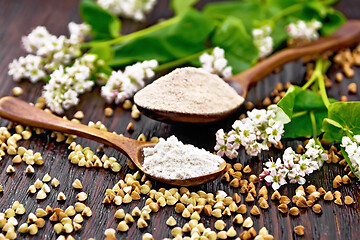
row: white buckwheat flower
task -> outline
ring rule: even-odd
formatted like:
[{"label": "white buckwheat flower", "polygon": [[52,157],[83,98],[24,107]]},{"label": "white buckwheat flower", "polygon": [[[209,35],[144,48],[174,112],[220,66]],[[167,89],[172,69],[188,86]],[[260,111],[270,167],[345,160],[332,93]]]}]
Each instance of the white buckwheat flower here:
[{"label": "white buckwheat flower", "polygon": [[101,94],[104,99],[109,103],[114,102],[117,104],[121,103],[125,100],[132,97],[135,93],[145,85],[145,81],[143,80],[153,77],[155,73],[154,73],[153,69],[158,66],[158,62],[155,60],[151,60],[149,61],[139,62],[132,65],[126,67],[124,71],[113,71],[108,80],[105,86],[101,87]]},{"label": "white buckwheat flower", "polygon": [[13,76],[14,80],[17,81],[23,78],[29,78],[31,82],[35,82],[41,79],[45,79],[51,73],[61,66],[64,68],[72,63],[74,59],[81,56],[80,44],[90,32],[90,27],[85,24],[76,24],[72,22],[69,25],[69,29],[71,36],[69,39],[64,36],[60,36],[58,37],[49,33],[45,27],[41,26],[36,27],[29,35],[21,37],[24,49],[30,54],[25,57],[21,57],[9,64],[9,75]]},{"label": "white buckwheat flower", "polygon": [[97,0],[98,5],[102,7],[104,9],[110,12],[116,16],[120,16],[122,12],[121,5],[121,0]]},{"label": "white buckwheat flower", "polygon": [[44,55],[48,52],[53,50],[56,46],[52,46],[52,42],[54,42],[56,38],[56,36],[51,35],[47,30],[46,28],[42,26],[38,26],[27,36],[23,36],[22,38],[22,42],[25,49],[28,53],[32,53],[40,56]]},{"label": "white buckwheat flower", "polygon": [[275,190],[279,189],[282,185],[286,184],[286,180],[285,180],[287,172],[287,169],[282,167],[281,161],[282,160],[278,158],[276,162],[273,162],[272,160],[266,163],[265,164],[267,168],[264,171],[264,172],[266,176],[264,178],[267,183],[272,185],[272,188]]},{"label": "white buckwheat flower", "polygon": [[300,20],[294,23],[290,23],[287,27],[286,25],[286,30],[291,38],[297,40],[315,40],[319,38],[319,35],[318,30],[322,28],[322,23],[314,19],[314,20],[307,22]]},{"label": "white buckwheat flower", "polygon": [[94,62],[96,59],[94,55],[87,54],[80,58],[76,60],[74,64],[70,67],[65,68],[61,66],[50,75],[50,80],[48,84],[44,86],[43,95],[50,110],[58,114],[62,114],[64,110],[69,108],[78,104],[79,100],[78,96],[83,93],[90,90],[94,84],[94,82],[90,80],[91,76],[95,69],[94,66]]},{"label": "white buckwheat flower", "polygon": [[28,78],[33,83],[45,78],[47,75],[44,68],[44,63],[42,58],[41,57],[29,54],[25,57],[21,57],[18,59],[14,59],[9,65],[9,69],[8,74],[13,77],[14,81],[19,81],[24,78]]},{"label": "white buckwheat flower", "polygon": [[270,35],[272,31],[270,27],[268,26],[263,26],[263,27],[256,29],[255,28],[252,32],[254,44],[257,48],[259,52],[259,57],[262,58],[267,56],[270,55],[273,50],[273,40]]},{"label": "white buckwheat flower", "polygon": [[281,186],[287,183],[285,179],[288,179],[290,183],[297,183],[303,185],[306,181],[305,176],[310,174],[317,170],[322,166],[323,162],[327,160],[328,156],[321,147],[322,146],[317,145],[314,139],[311,139],[306,146],[307,151],[303,155],[295,153],[293,149],[290,147],[285,150],[282,159],[278,158],[275,164],[272,160],[264,164],[264,170],[262,174],[260,174],[260,178],[264,179],[269,186],[270,183],[275,191]]},{"label": "white buckwheat flower", "polygon": [[22,37],[23,45],[26,51],[30,53],[35,54],[43,58],[46,63],[45,68],[51,72],[58,68],[61,65],[68,65],[71,61],[73,59],[81,55],[80,46],[80,41],[76,42],[74,39],[70,40],[64,36],[60,36],[58,37],[49,33],[46,28],[42,26],[38,26],[27,36]]},{"label": "white buckwheat flower", "polygon": [[68,28],[70,35],[70,40],[73,44],[74,43],[84,42],[85,38],[89,36],[91,32],[91,26],[85,23],[78,24],[73,22],[71,22],[68,24]]},{"label": "white buckwheat flower", "polygon": [[281,135],[283,131],[279,131],[279,129],[283,130],[283,126],[281,122],[280,121],[276,121],[272,118],[271,117],[269,121],[269,125],[266,129],[266,133],[268,136],[268,141],[273,144],[277,144],[281,139]]},{"label": "white buckwheat flower", "polygon": [[199,60],[203,66],[200,67],[209,72],[226,78],[231,76],[232,74],[232,68],[231,66],[227,66],[227,61],[225,58],[225,54],[224,50],[218,47],[215,47],[212,52],[211,54],[205,53],[200,56]]},{"label": "white buckwheat flower", "polygon": [[97,0],[97,2],[101,7],[117,16],[121,16],[127,18],[133,19],[138,21],[142,21],[145,20],[145,14],[150,12],[153,8],[157,1],[155,0]]},{"label": "white buckwheat flower", "polygon": [[242,145],[245,149],[247,154],[251,156],[257,156],[262,150],[269,150],[268,143],[277,144],[281,140],[281,136],[283,133],[284,124],[282,122],[274,120],[278,108],[276,105],[272,105],[266,109],[259,110],[257,109],[247,112],[248,117],[234,122],[232,126],[233,130],[225,134],[221,128],[216,134],[216,144],[215,149],[218,155],[223,156],[224,154],[231,159],[237,157],[238,153],[237,151]]},{"label": "white buckwheat flower", "polygon": [[232,134],[236,132],[233,131],[228,134],[224,133],[223,129],[221,129],[217,131],[216,135],[216,139],[217,145],[216,143],[215,150],[217,151],[217,155],[221,156],[221,157],[225,155],[229,158],[231,159],[237,157],[238,153],[237,150],[239,149],[240,145],[241,144],[237,134]]}]

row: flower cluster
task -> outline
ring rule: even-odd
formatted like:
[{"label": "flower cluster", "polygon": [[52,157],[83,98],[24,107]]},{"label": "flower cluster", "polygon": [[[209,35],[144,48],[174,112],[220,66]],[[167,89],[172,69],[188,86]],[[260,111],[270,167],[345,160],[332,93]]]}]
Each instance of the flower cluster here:
[{"label": "flower cluster", "polygon": [[209,72],[226,78],[231,76],[232,74],[232,68],[231,66],[227,66],[227,61],[224,56],[225,54],[224,50],[218,47],[215,47],[212,52],[211,54],[205,53],[200,56],[199,61],[200,61],[202,65],[201,67],[205,70]]},{"label": "flower cluster", "polygon": [[38,26],[27,36],[22,37],[22,42],[25,49],[28,53],[35,54],[43,58],[45,63],[45,70],[53,71],[61,65],[66,65],[70,63],[72,59],[77,57],[81,54],[80,47],[78,43],[74,43],[64,36],[63,35],[58,37],[49,33],[46,28],[42,26]]},{"label": "flower cluster", "polygon": [[71,22],[68,24],[68,28],[70,35],[70,41],[75,44],[79,43],[84,42],[87,37],[91,35],[91,26],[85,23],[78,24],[73,22]]},{"label": "flower cluster", "polygon": [[23,56],[18,59],[14,59],[9,65],[9,69],[8,74],[13,77],[14,81],[19,81],[23,78],[31,79],[29,80],[33,83],[34,83],[41,79],[44,79],[47,75],[44,68],[44,62],[42,58],[41,57],[30,54],[24,57]]},{"label": "flower cluster", "polygon": [[95,66],[96,56],[91,54],[85,54],[80,58],[76,59],[74,64],[72,66],[66,67],[61,66],[50,75],[50,80],[48,84],[44,86],[43,95],[50,110],[58,114],[62,114],[64,111],[64,109],[68,109],[73,106],[78,104],[79,99],[78,96],[86,91],[92,90],[91,89],[95,82],[90,79],[96,68]]},{"label": "flower cluster", "polygon": [[21,37],[24,49],[30,54],[25,57],[21,57],[12,61],[9,65],[9,70],[8,74],[13,77],[15,81],[17,81],[23,78],[29,78],[33,82],[46,78],[48,74],[54,71],[61,66],[65,66],[71,64],[72,60],[80,56],[81,55],[80,44],[90,31],[90,27],[85,24],[76,24],[72,22],[69,24],[70,38],[63,36],[58,37],[49,33],[45,27],[41,26],[36,27],[28,36]]},{"label": "flower cluster", "polygon": [[259,52],[259,57],[262,58],[267,56],[270,55],[273,50],[273,40],[271,36],[270,35],[272,31],[272,29],[268,26],[264,26],[262,27],[257,29],[253,29],[252,33],[253,37],[254,44],[258,50]]},{"label": "flower cluster", "polygon": [[321,22],[317,21],[318,20],[313,20],[309,22],[306,22],[302,20],[298,20],[298,21],[294,23],[290,23],[287,27],[286,25],[286,30],[291,38],[297,40],[314,40],[319,38],[319,34],[318,31],[322,26]]},{"label": "flower cluster", "polygon": [[237,157],[239,148],[242,144],[246,150],[246,153],[251,156],[256,156],[263,150],[268,150],[270,144],[278,144],[284,131],[284,124],[280,121],[275,121],[275,116],[278,109],[277,105],[271,105],[266,109],[260,109],[262,110],[255,109],[247,113],[249,117],[235,121],[230,132],[224,133],[223,129],[218,130],[216,134],[216,140],[217,142],[215,148],[219,156],[223,156],[224,154],[231,159]]},{"label": "flower cluster", "polygon": [[317,145],[314,139],[311,139],[305,147],[306,151],[304,154],[296,154],[291,147],[287,148],[284,153],[282,159],[278,158],[275,163],[273,160],[271,160],[265,163],[265,167],[263,172],[259,177],[265,180],[267,184],[271,184],[273,189],[276,190],[280,188],[283,185],[287,184],[287,178],[291,184],[292,183],[304,184],[307,181],[304,177],[319,169],[322,165],[324,161],[328,160],[328,156],[321,147],[322,146]]},{"label": "flower cluster", "polygon": [[145,14],[150,12],[153,8],[157,1],[155,0],[97,0],[97,2],[101,7],[117,16],[121,16],[127,18],[133,19],[138,21],[142,21],[145,20]]},{"label": "flower cluster", "polygon": [[135,92],[142,88],[145,84],[144,80],[153,77],[154,73],[153,69],[158,66],[158,62],[155,60],[151,60],[149,61],[139,62],[133,65],[126,67],[124,71],[113,71],[108,80],[105,86],[101,87],[101,94],[105,99],[108,103],[114,102],[118,104],[129,98],[133,96]]},{"label": "flower cluster", "polygon": [[343,147],[348,156],[349,159],[354,170],[354,174],[358,176],[360,175],[360,135],[354,135],[352,139],[350,137],[344,136],[342,139],[341,147]]}]

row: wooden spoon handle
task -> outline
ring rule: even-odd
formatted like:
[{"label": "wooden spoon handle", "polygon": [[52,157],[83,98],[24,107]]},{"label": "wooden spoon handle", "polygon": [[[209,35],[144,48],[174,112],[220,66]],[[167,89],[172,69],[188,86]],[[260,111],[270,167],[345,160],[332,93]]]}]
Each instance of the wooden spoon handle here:
[{"label": "wooden spoon handle", "polygon": [[81,137],[88,138],[115,148],[121,151],[128,156],[133,154],[134,149],[139,142],[135,140],[117,135],[112,133],[103,131],[81,124],[72,122],[61,118],[30,105],[30,104],[14,97],[7,96],[0,99],[0,116],[11,121],[19,123],[24,125],[61,132],[64,133],[73,134]]},{"label": "wooden spoon handle", "polygon": [[291,61],[296,60],[304,56],[309,55],[321,53],[330,50],[337,50],[345,47],[349,47],[359,42],[360,40],[360,20],[350,20],[340,28],[334,33],[328,37],[324,37],[305,45],[291,48],[287,48],[278,52],[274,54],[268,58],[260,62],[253,67],[241,73],[227,79],[240,83],[245,90],[248,88],[249,84],[254,83],[262,79],[278,68]]}]

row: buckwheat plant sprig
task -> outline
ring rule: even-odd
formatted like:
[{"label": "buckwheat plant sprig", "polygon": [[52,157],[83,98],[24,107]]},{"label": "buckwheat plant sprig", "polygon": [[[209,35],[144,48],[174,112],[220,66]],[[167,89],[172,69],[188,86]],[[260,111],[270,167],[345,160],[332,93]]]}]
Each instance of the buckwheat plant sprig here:
[{"label": "buckwheat plant sprig", "polygon": [[101,7],[117,16],[121,16],[127,18],[133,19],[137,21],[144,21],[145,19],[145,14],[150,12],[154,7],[154,5],[158,2],[155,0],[97,0],[97,2]]},{"label": "buckwheat plant sprig", "polygon": [[80,58],[76,59],[74,64],[70,67],[65,67],[61,66],[50,75],[50,79],[49,83],[44,86],[43,95],[50,110],[58,114],[62,114],[64,111],[64,109],[68,109],[73,106],[77,105],[79,101],[79,95],[87,91],[91,90],[92,86],[94,85],[94,81],[90,80],[92,75],[96,70],[95,64],[96,56],[91,54],[85,54]]},{"label": "buckwheat plant sprig", "polygon": [[18,59],[14,59],[9,65],[9,69],[8,74],[13,77],[14,81],[19,81],[23,78],[27,78],[28,79],[33,83],[34,83],[42,79],[45,79],[47,75],[45,67],[45,62],[42,57],[30,54],[24,57],[22,56]]},{"label": "buckwheat plant sprig", "polygon": [[254,44],[257,48],[259,52],[259,57],[262,58],[267,56],[270,55],[273,50],[273,40],[271,36],[270,35],[272,31],[271,27],[269,26],[263,26],[263,27],[255,29],[254,28],[252,32]]},{"label": "buckwheat plant sprig", "polygon": [[203,66],[200,67],[209,72],[226,78],[231,76],[232,74],[232,68],[231,66],[227,66],[228,61],[225,58],[225,53],[223,49],[218,47],[215,47],[211,53],[212,54],[205,53],[200,56],[199,60]]},{"label": "buckwheat plant sprig", "polygon": [[29,55],[15,59],[9,64],[9,70],[8,74],[13,77],[16,82],[24,78],[29,78],[31,82],[35,82],[39,80],[45,80],[49,74],[50,74],[61,66],[66,66],[72,63],[73,59],[81,56],[80,44],[90,33],[90,27],[85,24],[77,24],[72,22],[68,24],[70,35],[70,39],[62,35],[58,37],[49,33],[45,27],[41,26],[36,27],[29,35],[22,37],[22,43],[24,48],[29,54]]},{"label": "buckwheat plant sprig", "polygon": [[342,142],[340,146],[343,148],[348,156],[348,158],[350,161],[355,175],[358,176],[360,175],[360,135],[355,135],[351,138],[347,136],[342,137]]},{"label": "buckwheat plant sprig", "polygon": [[286,25],[286,30],[288,33],[291,39],[298,40],[315,40],[319,38],[319,34],[318,32],[320,28],[321,30],[322,24],[322,23],[314,19],[312,21],[306,22],[302,20],[298,20],[297,22],[291,23],[287,26]]},{"label": "buckwheat plant sprig", "polygon": [[287,180],[291,183],[297,183],[303,185],[306,181],[305,176],[310,174],[317,170],[322,166],[323,162],[327,160],[328,156],[321,147],[320,145],[317,145],[314,139],[311,139],[305,147],[307,151],[303,154],[296,154],[291,147],[287,148],[284,152],[282,159],[278,158],[275,162],[272,159],[264,164],[265,165],[264,170],[260,177],[265,180],[267,185],[271,185],[274,190],[278,189],[283,185],[287,184]]},{"label": "buckwheat plant sprig", "polygon": [[284,131],[284,123],[275,120],[275,116],[278,109],[277,105],[271,105],[266,109],[262,109],[260,110],[256,109],[247,112],[248,117],[241,120],[235,121],[230,132],[226,133],[221,129],[216,132],[216,140],[217,142],[215,148],[219,156],[224,156],[224,154],[231,159],[237,157],[238,153],[238,150],[242,145],[245,149],[247,154],[251,156],[256,156],[263,150],[269,150],[269,144],[278,144]]},{"label": "buckwheat plant sprig", "polygon": [[142,88],[145,84],[144,80],[153,77],[155,74],[153,69],[158,66],[158,62],[155,60],[151,60],[149,61],[139,62],[133,65],[126,67],[124,71],[113,71],[108,80],[105,86],[101,87],[101,94],[104,99],[109,103],[114,102],[117,104],[121,103],[125,100],[132,97],[138,90]]}]

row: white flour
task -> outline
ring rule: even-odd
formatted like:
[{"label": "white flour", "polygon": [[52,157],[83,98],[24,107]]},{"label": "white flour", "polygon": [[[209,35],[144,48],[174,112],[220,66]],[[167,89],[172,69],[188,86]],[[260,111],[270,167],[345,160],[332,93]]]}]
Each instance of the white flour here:
[{"label": "white flour", "polygon": [[166,75],[158,79],[141,90],[133,97],[136,104],[142,107],[153,110],[167,111],[186,114],[216,114],[230,111],[237,108],[243,103],[244,99],[236,93],[236,91],[220,78],[217,75],[211,74],[200,68],[188,67],[177,69]]},{"label": "white flour", "polygon": [[144,158],[144,162],[143,167],[145,168],[146,172],[154,176],[167,179],[187,179],[211,173],[219,169],[220,164],[224,162],[222,158],[203,149],[199,149],[192,145],[185,145],[174,136],[171,136],[166,140],[161,137],[159,143],[152,148],[143,148]]}]

